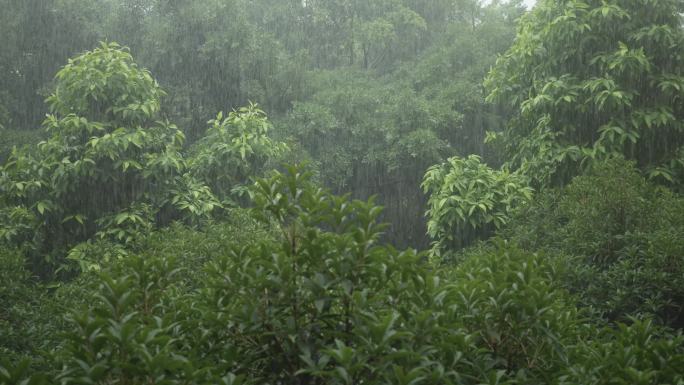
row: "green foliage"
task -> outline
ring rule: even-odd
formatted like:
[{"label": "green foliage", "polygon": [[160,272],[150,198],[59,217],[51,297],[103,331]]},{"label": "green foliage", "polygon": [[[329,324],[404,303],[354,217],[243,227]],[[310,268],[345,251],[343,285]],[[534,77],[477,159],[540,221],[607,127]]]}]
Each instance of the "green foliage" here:
[{"label": "green foliage", "polygon": [[[378,242],[383,226],[376,221],[381,209],[372,203],[335,196],[311,183],[309,174],[296,167],[257,181],[250,191],[254,204],[252,212],[264,225],[258,225],[241,210],[234,212],[233,222],[212,226],[205,232],[174,226],[140,240],[137,251],[104,266],[96,282],[80,283],[82,304],[72,304],[64,339],[44,370],[31,369],[32,361],[0,366],[0,385],[24,380],[34,383],[86,384],[111,382],[181,384],[258,384],[262,383],[309,384],[391,383],[504,384],[573,383],[574,379],[595,378],[593,383],[636,376],[666,380],[679,378],[675,369],[682,356],[682,338],[669,339],[647,324],[638,324],[594,337],[596,326],[584,322],[562,285],[562,262],[540,254],[531,254],[502,242],[469,255],[461,265],[435,272],[422,255],[410,250],[402,253]],[[238,228],[245,232],[241,237],[232,236]],[[94,283],[100,288],[87,295]]]},{"label": "green foliage", "polygon": [[70,56],[88,49],[97,43],[96,35],[98,27],[92,18],[94,9],[99,11],[97,2],[74,0],[62,0],[56,1],[28,0],[24,1],[2,0],[0,6],[4,11],[0,17],[0,33],[6,41],[0,54],[0,126],[4,125],[8,129],[33,131],[45,117],[44,98],[49,92],[52,78],[59,67]]},{"label": "green foliage", "polygon": [[[61,364],[70,361],[75,335],[78,325],[64,320],[66,314],[72,311],[77,318],[89,314],[93,317],[109,317],[101,296],[105,295],[103,283],[131,274],[143,274],[148,283],[162,279],[174,285],[176,291],[164,291],[166,298],[172,300],[177,317],[189,317],[194,311],[181,308],[184,296],[207,280],[203,267],[206,262],[224,254],[225,250],[273,237],[268,230],[254,221],[244,209],[230,210],[229,221],[207,225],[203,231],[177,224],[164,229],[153,231],[125,246],[105,240],[83,243],[73,249],[68,257],[79,256],[83,272],[78,279],[58,286],[52,284],[47,291],[25,268],[23,253],[7,250],[0,253],[0,277],[3,283],[0,287],[0,371],[0,384],[19,384],[18,378],[29,378],[38,371],[50,372],[53,379],[61,369]],[[128,288],[119,292],[123,297],[140,295],[139,288],[131,284],[130,277],[126,277]],[[159,295],[158,287],[151,285],[144,296]],[[4,379],[3,366],[12,374],[9,379]],[[178,271],[172,272],[159,264],[166,264]],[[101,354],[97,359],[101,362],[108,360]],[[157,322],[152,318],[145,318],[145,322]],[[102,278],[90,271],[102,272]],[[129,300],[120,297],[121,303],[125,304]],[[99,333],[98,340],[105,339]],[[27,366],[20,365],[23,359]],[[36,382],[41,376],[35,376]]]},{"label": "green foliage", "polygon": [[[53,113],[43,123],[51,138],[40,143],[35,155],[19,152],[14,153],[2,170],[3,185],[2,198],[7,215],[26,219],[3,231],[5,239],[25,241],[26,223],[33,223],[35,234],[28,244],[38,254],[57,255],[96,234],[114,234],[119,241],[128,241],[132,235],[130,226],[127,234],[117,229],[136,218],[129,213],[145,206],[147,211],[145,229],[149,229],[153,217],[166,206],[176,209],[179,216],[187,215],[192,218],[206,216],[219,204],[208,189],[187,175],[185,162],[180,152],[184,137],[176,127],[167,122],[159,121],[160,97],[164,94],[147,71],[138,68],[127,51],[113,43],[103,45],[72,60],[57,74],[55,91],[47,100]],[[35,261],[39,267],[44,261]]]},{"label": "green foliage", "polygon": [[542,1],[522,19],[514,45],[497,63],[486,81],[490,93],[489,99],[499,103],[510,111],[510,121],[499,137],[506,159],[515,168],[520,167],[540,184],[559,180],[563,181],[576,174],[574,163],[619,152],[644,167],[660,167],[660,171],[670,176],[669,167],[682,145],[684,78],[680,75],[684,67],[682,17],[682,6],[680,1],[562,1]]},{"label": "green foliage", "polygon": [[283,143],[272,140],[268,135],[271,125],[267,118],[265,113],[254,104],[250,105],[231,112],[224,119],[223,112],[219,113],[215,119],[209,121],[209,127],[205,136],[194,144],[189,161],[191,174],[212,188],[217,195],[225,199],[230,197],[231,193],[245,184],[249,177],[255,176],[266,167],[268,162],[278,158],[287,150],[287,146]]},{"label": "green foliage", "polygon": [[452,157],[446,163],[433,166],[426,172],[422,185],[424,192],[429,195],[427,212],[428,222],[428,233],[434,241],[432,252],[439,257],[445,257],[450,250],[467,245],[478,230],[485,233],[506,224],[512,211],[516,208],[525,204],[531,200],[533,190],[526,185],[527,180],[516,173],[511,173],[506,170],[493,170],[483,163],[478,156],[472,155],[466,158]]},{"label": "green foliage", "polygon": [[51,294],[47,293],[43,287],[39,286],[37,280],[26,267],[25,257],[20,251],[7,248],[0,248],[0,309],[0,383],[3,383],[2,366],[13,368],[26,359],[31,358],[31,370],[44,364],[41,354],[52,346],[59,337],[57,334],[59,319],[55,319],[55,314],[58,310]]},{"label": "green foliage", "polygon": [[70,249],[66,257],[68,260],[77,262],[79,270],[83,272],[90,271],[100,271],[103,267],[112,263],[116,260],[128,257],[130,249],[136,249],[140,244],[154,229],[153,209],[148,205],[144,204],[134,204],[130,207],[114,214],[102,217],[97,220],[99,230],[93,238],[79,244]]},{"label": "green foliage", "polygon": [[452,282],[450,289],[454,300],[450,310],[461,315],[462,326],[474,336],[479,350],[484,352],[494,364],[496,369],[503,370],[515,378],[516,383],[550,383],[556,372],[568,364],[567,347],[576,343],[583,334],[581,319],[571,299],[562,288],[559,279],[562,275],[562,265],[544,255],[530,254],[499,240],[494,245],[475,252],[468,253],[466,259],[455,268],[447,270],[446,279]]},{"label": "green foliage", "polygon": [[[473,0],[217,0],[195,1],[109,0],[0,0],[0,34],[7,43],[0,52],[0,157],[5,165],[0,168],[0,385],[97,384],[622,384],[683,383],[684,338],[670,330],[684,328],[684,199],[671,190],[655,186],[639,174],[677,188],[684,171],[682,51],[682,6],[680,0],[543,0],[527,16],[520,1],[483,3]],[[487,105],[481,79],[513,41],[515,23],[522,16],[517,40],[490,73],[486,86],[495,105]],[[433,252],[399,251],[387,244],[425,246],[425,204]],[[281,159],[311,161],[313,174],[296,167],[268,173]],[[111,42],[84,53],[98,41],[123,41],[169,92],[133,61],[128,49]],[[44,136],[27,131],[45,116],[44,97],[49,107]],[[502,236],[467,249],[462,246],[496,232]],[[275,120],[274,130],[264,111],[247,100],[258,100]],[[79,52],[74,58],[51,79],[59,64]],[[486,150],[484,140],[501,146]]]},{"label": "green foliage", "polygon": [[33,301],[32,297],[34,293],[31,289],[29,281],[30,277],[29,273],[25,269],[23,256],[19,252],[7,249],[0,250],[0,279],[3,283],[0,287],[0,319],[0,360],[4,359],[15,358],[10,355],[11,352],[26,350],[25,339],[28,328],[22,327],[25,321],[22,316],[22,312],[26,310],[21,306],[21,302],[28,300]]},{"label": "green foliage", "polygon": [[559,203],[559,209],[567,221],[565,227],[564,248],[576,254],[586,255],[599,262],[611,259],[613,253],[623,248],[629,243],[622,239],[625,235],[652,230],[664,219],[656,216],[659,210],[669,206],[666,197],[661,197],[662,193],[648,184],[636,170],[633,162],[625,162],[622,158],[616,158],[594,165],[589,172],[575,178],[565,191]]},{"label": "green foliage", "polygon": [[575,178],[572,183],[562,190],[545,192],[531,205],[519,211],[503,232],[504,236],[531,250],[547,249],[549,253],[567,255],[571,268],[564,278],[568,288],[579,295],[582,304],[593,309],[599,315],[611,320],[627,321],[628,316],[655,316],[657,320],[671,326],[680,327],[684,321],[684,293],[682,287],[684,244],[680,235],[683,230],[684,198],[649,183],[637,172],[634,164],[618,157],[596,164],[584,175]]},{"label": "green foliage", "polygon": [[684,340],[681,334],[673,335],[668,335],[654,326],[652,322],[647,321],[635,321],[632,325],[628,326],[621,324],[615,329],[607,329],[603,332],[604,336],[600,339],[582,344],[573,352],[575,363],[565,370],[565,374],[560,377],[558,384],[588,384],[592,385],[605,384],[676,384],[684,381],[684,375],[681,369],[684,364]]},{"label": "green foliage", "polygon": [[42,133],[38,130],[15,130],[0,127],[0,164],[3,164],[10,156],[14,148],[23,148],[35,145],[43,139]]},{"label": "green foliage", "polygon": [[[81,142],[90,138],[82,138],[79,134],[85,132],[89,134],[100,132],[110,133],[119,127],[112,127],[112,123],[135,128],[148,123],[158,115],[161,97],[165,95],[148,71],[139,69],[128,52],[115,43],[102,45],[93,51],[69,60],[68,64],[57,73],[55,90],[46,100],[53,115],[48,126],[75,136],[75,141]],[[70,121],[69,118],[78,118],[82,121]],[[131,142],[135,144],[132,137]]]},{"label": "green foliage", "polygon": [[44,385],[49,383],[46,375],[31,375],[28,370],[29,362],[30,361],[24,360],[19,363],[5,366],[2,366],[3,362],[0,362],[0,384],[5,385],[15,384],[30,385]]},{"label": "green foliage", "polygon": [[[381,210],[370,202],[350,201],[345,197],[335,197],[308,182],[309,175],[297,169],[290,169],[285,173],[258,181],[252,193],[258,216],[275,221],[282,234],[278,242],[261,242],[255,247],[236,249],[209,265],[208,304],[213,307],[210,328],[216,334],[214,341],[229,339],[240,349],[235,355],[242,357],[241,370],[252,374],[257,382],[308,383],[350,383],[361,381],[368,383],[408,382],[419,377],[439,382],[447,381],[455,375],[441,365],[443,355],[455,357],[455,350],[467,347],[465,337],[458,333],[448,336],[438,324],[438,315],[425,306],[433,301],[441,286],[438,279],[431,274],[419,255],[410,251],[400,253],[377,243],[382,227],[375,221]],[[220,325],[232,325],[229,330]]]},{"label": "green foliage", "polygon": [[[501,248],[437,277],[414,252],[399,253],[385,246],[375,245],[380,227],[373,222],[380,210],[368,203],[335,197],[309,184],[307,175],[296,168],[258,182],[252,195],[259,215],[275,222],[283,234],[278,243],[263,242],[253,247],[238,249],[210,264],[207,300],[213,316],[208,328],[216,332],[213,342],[230,339],[238,350],[230,355],[243,357],[242,370],[254,374],[259,382],[308,383],[409,383],[414,380],[432,383],[481,383],[508,378],[509,383],[541,383],[542,377],[552,378],[555,369],[562,367],[564,344],[576,337],[578,318],[561,290],[555,283],[556,269],[543,258]],[[221,329],[220,325],[232,325],[230,330]]]},{"label": "green foliage", "polygon": [[101,271],[103,267],[115,262],[128,256],[129,252],[124,245],[106,240],[89,240],[78,244],[71,248],[66,255],[66,259],[73,263],[63,265],[58,269],[69,271],[76,269],[81,272]]},{"label": "green foliage", "polygon": [[[316,167],[322,183],[337,193],[351,191],[354,197],[364,199],[377,194],[379,202],[385,207],[383,219],[392,225],[386,238],[398,246],[426,247],[425,225],[416,221],[425,212],[425,199],[419,188],[425,169],[457,153],[484,153],[483,134],[497,119],[485,104],[480,80],[513,36],[515,18],[521,10],[514,5],[481,6],[470,1],[456,3],[449,1],[379,1],[369,4],[354,1],[308,2],[302,20],[292,16],[306,32],[302,36],[293,32],[293,22],[278,27],[278,33],[292,40],[295,45],[314,37],[306,47],[310,50],[314,67],[327,70],[309,72],[306,92],[293,105],[286,118],[275,122],[303,149]],[[297,7],[289,5],[283,7],[296,14]],[[269,9],[282,7],[269,2]]]},{"label": "green foliage", "polygon": [[[421,166],[426,166],[442,159],[449,150],[449,145],[438,135],[449,127],[458,126],[460,115],[446,107],[420,97],[411,88],[383,84],[355,71],[341,72],[320,73],[317,78],[317,91],[311,101],[296,103],[286,123],[289,133],[295,137],[320,164],[323,182],[337,191],[346,188],[360,189],[355,180],[376,170],[377,177],[387,178],[384,173],[398,172],[401,166],[416,162]],[[407,175],[409,170],[403,169],[401,174]]]},{"label": "green foliage", "polygon": [[[379,193],[385,209],[383,219],[391,222],[393,230],[386,235],[397,244],[423,247],[427,242],[423,224],[416,221],[423,213],[425,200],[418,185],[426,168],[456,153],[485,153],[481,141],[484,131],[492,127],[497,118],[493,110],[485,106],[481,78],[497,57],[512,41],[515,21],[525,9],[516,3],[483,5],[475,1],[378,0],[371,2],[340,0],[313,1],[237,0],[178,1],[126,0],[29,0],[19,3],[2,0],[8,14],[2,16],[0,32],[10,42],[0,55],[0,115],[6,105],[11,128],[33,128],[45,113],[41,98],[52,91],[51,77],[60,63],[102,41],[118,41],[129,47],[140,64],[150,70],[169,93],[160,108],[186,135],[190,145],[202,137],[207,119],[221,109],[228,111],[246,105],[249,100],[258,101],[277,124],[274,133],[298,150],[289,161],[309,159],[316,165],[322,181],[337,193],[349,190],[361,200]],[[320,124],[321,111],[335,118],[334,130]],[[319,138],[318,132],[335,132],[335,141]],[[198,206],[183,204],[189,222],[195,219],[189,210]],[[76,87],[70,95],[81,97]]]},{"label": "green foliage", "polygon": [[106,382],[116,379],[124,383],[156,382],[165,384],[200,383],[233,383],[216,378],[207,370],[198,370],[195,366],[202,362],[191,355],[195,353],[188,348],[188,339],[197,336],[190,328],[193,324],[184,324],[180,315],[183,305],[177,303],[179,293],[177,264],[171,259],[131,257],[114,278],[103,274],[96,304],[90,305],[90,310],[82,313],[72,313],[71,320],[73,331],[68,334],[66,346],[60,357],[63,365],[56,379],[63,384],[82,384]]},{"label": "green foliage", "polygon": [[293,137],[306,151],[316,166],[322,183],[337,192],[351,191],[357,197],[365,199],[383,191],[382,202],[387,208],[384,219],[393,222],[392,238],[405,238],[396,242],[405,246],[408,237],[419,243],[423,235],[421,229],[407,225],[423,213],[423,199],[418,185],[424,171],[429,165],[442,161],[453,150],[442,134],[460,125],[461,115],[443,103],[428,100],[403,84],[391,85],[375,80],[357,71],[338,71],[317,74],[317,90],[310,101],[297,103],[283,123],[286,133]]},{"label": "green foliage", "polygon": [[629,246],[619,253],[615,262],[607,266],[587,265],[586,258],[574,257],[575,269],[567,276],[568,287],[578,292],[581,297],[581,304],[593,308],[597,314],[609,320],[627,321],[628,316],[642,317],[654,317],[657,323],[681,329],[684,324],[684,292],[682,288],[682,256],[684,252],[684,244],[681,240],[681,229],[674,231],[661,231],[628,238],[630,242]]},{"label": "green foliage", "polygon": [[33,230],[38,226],[38,218],[33,212],[22,206],[11,206],[0,209],[0,242],[7,244],[25,244],[34,242],[36,235]]},{"label": "green foliage", "polygon": [[165,383],[243,383],[261,383],[270,379],[293,383],[306,379],[315,383],[347,383],[359,378],[371,383],[406,382],[421,377],[437,380],[455,378],[457,372],[445,371],[440,362],[459,363],[465,355],[453,352],[455,346],[467,347],[467,339],[449,327],[438,327],[434,312],[439,304],[427,309],[441,285],[415,252],[400,253],[376,244],[381,226],[373,222],[380,210],[369,203],[335,197],[307,183],[305,174],[292,170],[258,182],[254,192],[255,203],[263,218],[275,220],[283,234],[277,241],[260,240],[255,246],[238,247],[210,262],[206,279],[197,281],[203,290],[190,291],[176,257],[128,257],[102,277],[99,294],[86,311],[75,312],[67,344],[58,357],[60,365],[55,376],[61,383],[86,383],[114,378],[137,382],[154,381]]}]

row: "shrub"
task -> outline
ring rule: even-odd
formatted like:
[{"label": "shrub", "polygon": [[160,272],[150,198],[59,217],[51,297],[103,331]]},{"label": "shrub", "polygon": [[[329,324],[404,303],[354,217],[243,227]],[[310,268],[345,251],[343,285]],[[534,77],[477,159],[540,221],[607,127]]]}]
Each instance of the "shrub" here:
[{"label": "shrub", "polygon": [[33,296],[34,292],[30,284],[30,275],[25,269],[23,256],[18,252],[7,249],[0,249],[0,286],[0,359],[15,359],[22,353],[26,354],[28,341],[26,339],[29,328],[26,324],[25,314],[27,309],[21,304],[30,301],[34,301]]},{"label": "shrub", "polygon": [[618,157],[594,164],[586,174],[576,177],[564,192],[559,209],[565,223],[563,227],[564,239],[562,247],[570,252],[590,257],[595,263],[612,262],[617,252],[626,246],[624,235],[636,232],[646,232],[658,226],[662,226],[658,213],[662,208],[663,201],[659,198],[657,189],[647,183],[635,168],[634,164]]},{"label": "shrub", "polygon": [[202,330],[195,328],[195,324],[187,320],[190,310],[184,308],[182,280],[177,276],[182,272],[174,258],[145,258],[138,256],[129,256],[125,262],[113,271],[101,276],[99,293],[95,302],[89,305],[87,311],[71,313],[72,332],[68,333],[66,347],[56,357],[62,364],[56,376],[61,384],[107,383],[115,379],[122,383],[144,383],[151,382],[169,384],[198,383],[221,383],[196,355],[193,346],[201,343],[200,334]]},{"label": "shrub", "polygon": [[53,297],[37,284],[36,280],[26,268],[23,254],[17,250],[0,248],[0,362],[4,361],[11,367],[19,364],[23,358],[32,358],[32,367],[42,366],[44,363],[42,359],[42,351],[46,349],[59,337],[57,333],[60,320],[55,318],[56,304]]},{"label": "shrub", "polygon": [[548,191],[540,195],[534,204],[519,211],[510,224],[502,232],[502,236],[520,244],[529,250],[546,250],[550,253],[567,256],[570,268],[563,278],[568,288],[579,295],[581,304],[592,309],[598,314],[610,320],[629,322],[628,316],[653,316],[655,320],[680,328],[684,321],[684,292],[681,278],[684,274],[684,242],[680,236],[683,230],[684,199],[666,189],[649,184],[635,168],[633,163],[620,158],[614,158],[594,165],[583,175],[575,178],[565,189]]},{"label": "shrub", "polygon": [[615,329],[606,329],[601,332],[601,337],[581,344],[573,353],[573,365],[569,366],[560,377],[557,383],[561,385],[572,384],[603,385],[632,384],[636,385],[659,384],[678,384],[684,382],[684,373],[682,369],[684,365],[684,339],[681,334],[669,335],[656,327],[649,320],[641,321],[635,321],[629,326],[621,324]]},{"label": "shrub", "polygon": [[[381,210],[370,202],[350,201],[345,197],[336,197],[310,184],[309,174],[290,168],[286,173],[259,181],[252,193],[258,215],[263,219],[274,221],[282,235],[277,243],[261,241],[258,246],[234,250],[211,264],[205,304],[210,310],[207,329],[214,333],[213,341],[232,341],[242,358],[237,372],[248,374],[258,382],[277,383],[351,383],[361,381],[368,383],[406,383],[421,378],[435,382],[453,382],[459,378],[459,367],[467,367],[464,351],[469,349],[468,338],[456,325],[446,326],[455,319],[444,314],[439,294],[444,288],[415,251],[399,252],[377,244],[382,226],[375,221]],[[217,342],[216,351],[223,349]]]},{"label": "shrub", "polygon": [[[673,369],[679,356],[663,356],[681,350],[680,336],[671,343],[650,330],[585,343],[596,329],[582,320],[558,277],[563,275],[559,261],[540,254],[530,254],[503,242],[481,248],[455,267],[436,272],[423,255],[410,250],[401,252],[378,242],[383,226],[375,221],[381,210],[372,203],[335,196],[315,186],[303,170],[292,168],[259,180],[251,190],[253,214],[266,224],[257,226],[248,216],[235,215],[232,223],[202,232],[177,225],[144,239],[126,256],[103,267],[98,279],[77,287],[84,289],[96,283],[95,295],[80,295],[84,303],[68,305],[72,310],[63,345],[59,345],[45,371],[20,364],[0,366],[0,384],[44,384],[50,378],[61,384],[123,383],[194,384],[420,384],[545,384],[582,378],[585,373],[605,379],[612,369],[624,378],[632,373],[619,367],[632,361],[615,359],[611,369],[578,356],[606,357],[632,345],[640,347],[638,369],[657,379],[677,378]],[[238,226],[255,231],[250,236],[232,236]]]},{"label": "shrub", "polygon": [[453,299],[449,309],[458,315],[466,331],[472,334],[479,351],[485,353],[495,368],[503,371],[522,383],[549,383],[556,372],[568,364],[566,348],[582,337],[581,319],[571,297],[565,292],[559,279],[562,275],[563,265],[556,260],[540,254],[532,254],[499,240],[495,240],[488,246],[467,254],[465,260],[447,273],[446,279],[452,282],[450,292]]}]

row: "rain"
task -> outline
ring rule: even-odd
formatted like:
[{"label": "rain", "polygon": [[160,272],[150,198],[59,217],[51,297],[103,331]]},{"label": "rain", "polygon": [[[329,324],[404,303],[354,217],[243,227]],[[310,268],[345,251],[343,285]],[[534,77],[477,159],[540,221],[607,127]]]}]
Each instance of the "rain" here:
[{"label": "rain", "polygon": [[673,384],[684,382],[684,5],[675,0],[0,0],[0,385],[143,384]]}]

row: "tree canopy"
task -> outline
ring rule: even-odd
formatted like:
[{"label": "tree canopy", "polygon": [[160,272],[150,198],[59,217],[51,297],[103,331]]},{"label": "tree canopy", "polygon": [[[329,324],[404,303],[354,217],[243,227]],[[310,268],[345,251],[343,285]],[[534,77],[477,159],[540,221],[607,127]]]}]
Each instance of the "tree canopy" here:
[{"label": "tree canopy", "polygon": [[498,61],[486,80],[490,100],[501,104],[509,111],[508,125],[493,137],[499,138],[506,158],[512,167],[528,169],[528,173],[540,181],[560,175],[561,180],[571,176],[573,168],[567,164],[618,152],[635,161],[654,176],[659,176],[671,182],[681,173],[684,111],[684,32],[682,28],[682,3],[678,1],[549,1],[539,2],[532,12],[521,19],[515,43]]},{"label": "tree canopy", "polygon": [[0,0],[0,317],[0,385],[215,385],[335,385],[364,384],[543,385],[684,384],[684,66],[684,5],[681,0],[541,0],[530,10],[520,1],[451,0]]}]

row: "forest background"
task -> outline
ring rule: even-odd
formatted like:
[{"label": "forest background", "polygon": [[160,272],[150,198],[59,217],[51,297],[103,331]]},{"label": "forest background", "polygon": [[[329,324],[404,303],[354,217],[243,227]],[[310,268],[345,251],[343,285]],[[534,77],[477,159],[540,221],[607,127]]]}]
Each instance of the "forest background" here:
[{"label": "forest background", "polygon": [[684,239],[684,37],[682,0],[543,0],[530,10],[522,1],[427,0],[94,0],[0,0],[0,222],[0,384],[163,383],[559,383],[683,383]]}]

